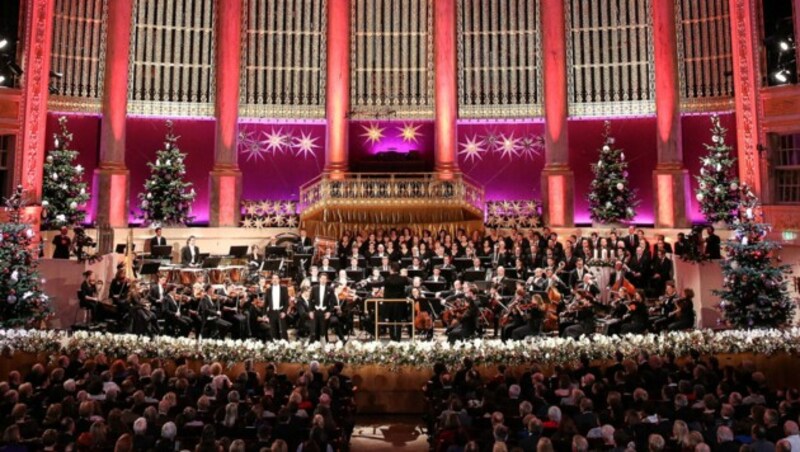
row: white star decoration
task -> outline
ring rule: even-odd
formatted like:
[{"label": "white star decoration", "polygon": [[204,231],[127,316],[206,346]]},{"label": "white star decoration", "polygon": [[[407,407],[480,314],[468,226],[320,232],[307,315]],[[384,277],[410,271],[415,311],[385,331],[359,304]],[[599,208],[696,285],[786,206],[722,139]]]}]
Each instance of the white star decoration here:
[{"label": "white star decoration", "polygon": [[420,125],[415,125],[412,123],[404,123],[403,127],[399,129],[404,142],[413,143],[418,142],[419,137],[419,133],[418,129],[422,126]]},{"label": "white star decoration", "polygon": [[473,137],[467,139],[467,141],[461,144],[462,149],[459,153],[459,155],[464,155],[464,160],[469,161],[482,160],[483,153],[487,150],[481,146],[482,142],[481,140],[478,140],[476,135],[471,136]]},{"label": "white star decoration", "polygon": [[282,152],[289,144],[289,136],[283,134],[282,128],[276,131],[273,127],[270,132],[264,132],[265,139],[266,151],[274,153]]},{"label": "white star decoration", "polygon": [[365,133],[361,135],[366,138],[368,142],[373,144],[379,142],[383,138],[385,129],[380,127],[377,123],[371,123],[368,125],[362,126]]},{"label": "white star decoration", "polygon": [[309,157],[314,157],[316,154],[316,149],[320,146],[316,144],[318,137],[312,137],[311,133],[307,133],[303,132],[300,137],[295,137],[294,147],[296,151],[296,156],[303,156],[303,158]]},{"label": "white star decoration", "polygon": [[531,158],[531,159],[540,154],[540,150],[543,144],[541,138],[536,136],[528,136],[521,139],[519,150],[521,156],[527,158]]},{"label": "white star decoration", "polygon": [[511,158],[518,155],[519,151],[517,140],[512,132],[509,136],[501,135],[500,145],[498,150],[501,154],[501,157],[507,157]]},{"label": "white star decoration", "polygon": [[261,146],[261,142],[257,139],[255,133],[248,131],[243,131],[239,133],[239,153],[245,156],[248,162],[253,161],[263,160],[267,151]]}]

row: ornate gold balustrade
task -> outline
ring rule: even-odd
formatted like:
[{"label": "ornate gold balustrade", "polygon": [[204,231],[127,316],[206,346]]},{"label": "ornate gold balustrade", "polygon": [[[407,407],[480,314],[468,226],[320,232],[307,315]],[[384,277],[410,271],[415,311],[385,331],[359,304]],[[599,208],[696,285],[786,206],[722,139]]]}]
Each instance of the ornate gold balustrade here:
[{"label": "ornate gold balustrade", "polygon": [[460,227],[470,230],[483,228],[484,204],[484,189],[462,175],[455,175],[452,179],[442,180],[434,173],[399,173],[389,174],[367,173],[350,173],[343,179],[331,179],[324,174],[302,186],[300,192],[301,221],[311,234],[338,237],[344,230],[407,227],[418,230],[427,229],[433,231],[443,228],[451,232]]}]

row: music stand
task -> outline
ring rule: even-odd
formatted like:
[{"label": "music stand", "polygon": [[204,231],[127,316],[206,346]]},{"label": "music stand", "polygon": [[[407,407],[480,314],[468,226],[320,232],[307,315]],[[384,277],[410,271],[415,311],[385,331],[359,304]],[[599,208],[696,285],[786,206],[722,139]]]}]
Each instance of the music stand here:
[{"label": "music stand", "polygon": [[286,247],[282,246],[267,246],[265,250],[265,255],[272,257],[283,257],[287,256],[287,251]]},{"label": "music stand", "polygon": [[479,257],[481,264],[481,266],[486,267],[490,267],[492,263],[492,256],[483,256]]},{"label": "music stand", "polygon": [[295,268],[300,268],[301,262],[302,260],[307,271],[311,267],[312,254],[294,254],[292,262]]},{"label": "music stand", "polygon": [[412,258],[408,257],[404,258],[403,257],[400,261],[400,265],[402,268],[406,268],[410,266],[412,263]]},{"label": "music stand", "polygon": [[486,272],[482,271],[469,270],[462,273],[462,280],[465,281],[471,282],[485,280]]},{"label": "music stand", "polygon": [[407,270],[408,277],[411,278],[417,277],[424,278],[425,274],[424,270]]},{"label": "music stand", "polygon": [[283,259],[266,259],[263,263],[262,269],[265,271],[269,271],[274,272],[278,271],[280,267],[282,261],[283,261],[285,265],[285,262]]},{"label": "music stand", "polygon": [[431,263],[432,267],[435,267],[443,265],[444,261],[445,260],[441,257],[437,257],[439,256],[435,257],[432,257],[431,259]]},{"label": "music stand", "polygon": [[505,271],[505,275],[507,278],[516,279],[520,276],[517,273],[517,269],[515,268],[512,269],[506,269]]},{"label": "music stand", "polygon": [[331,282],[335,281],[337,276],[337,272],[335,271],[321,271],[320,269],[319,274],[320,275],[324,274],[328,275],[328,281]]},{"label": "music stand", "polygon": [[468,258],[456,258],[453,262],[457,270],[463,270],[470,267],[472,264],[472,259]]},{"label": "music stand", "polygon": [[347,270],[347,278],[356,282],[361,281],[364,277],[364,271],[362,270]]},{"label": "music stand", "polygon": [[218,267],[222,259],[219,257],[205,257],[202,262],[202,267],[200,268],[207,269],[214,269]]},{"label": "music stand", "polygon": [[454,270],[450,268],[448,269],[440,269],[440,274],[443,278],[449,282],[453,282],[455,277],[454,274]]},{"label": "music stand", "polygon": [[156,245],[151,248],[151,256],[155,257],[164,258],[170,258],[172,254],[172,249],[173,249],[171,245]]},{"label": "music stand", "polygon": [[374,256],[370,258],[370,268],[379,267],[383,266],[382,265],[382,257]]},{"label": "music stand", "polygon": [[[115,248],[115,253],[118,254],[126,254],[127,252],[127,245],[125,244],[117,244]],[[136,248],[135,244],[132,244],[132,251],[135,251]]]},{"label": "music stand", "polygon": [[144,262],[139,270],[139,274],[143,276],[152,275],[158,275],[159,270],[160,266],[160,262]]},{"label": "music stand", "polygon": [[443,281],[439,281],[435,282],[431,281],[425,281],[427,282],[423,282],[423,286],[432,292],[440,292],[446,289],[447,285],[447,283]]},{"label": "music stand", "polygon": [[243,258],[247,255],[248,247],[249,246],[231,246],[228,254],[234,257],[235,258]]}]

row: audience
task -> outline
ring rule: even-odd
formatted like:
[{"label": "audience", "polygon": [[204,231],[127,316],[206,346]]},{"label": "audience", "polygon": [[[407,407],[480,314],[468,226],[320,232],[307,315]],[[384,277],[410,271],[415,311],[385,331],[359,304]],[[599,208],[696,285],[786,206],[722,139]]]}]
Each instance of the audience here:
[{"label": "audience", "polygon": [[171,452],[182,450],[248,452],[253,451],[339,450],[347,447],[355,422],[354,390],[341,362],[334,365],[324,375],[320,365],[314,361],[295,376],[279,374],[274,364],[266,364],[264,372],[259,372],[252,362],[246,362],[243,371],[228,376],[220,363],[207,364],[196,370],[184,361],[164,362],[157,358],[146,362],[133,355],[124,360],[111,361],[103,354],[90,358],[80,351],[69,355],[58,356],[47,366],[37,363],[24,378],[18,371],[11,371],[6,380],[0,382],[0,428],[2,432],[0,451],[140,451]]}]

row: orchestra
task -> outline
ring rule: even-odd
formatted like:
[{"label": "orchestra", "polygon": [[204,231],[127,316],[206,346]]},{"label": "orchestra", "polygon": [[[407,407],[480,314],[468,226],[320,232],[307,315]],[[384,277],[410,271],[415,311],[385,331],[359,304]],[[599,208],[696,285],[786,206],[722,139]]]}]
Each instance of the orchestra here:
[{"label": "orchestra", "polygon": [[[671,249],[660,235],[652,247],[641,232],[631,229],[627,236],[592,234],[584,239],[574,235],[561,239],[546,227],[539,231],[489,231],[483,236],[459,231],[455,237],[444,231],[414,235],[409,229],[345,234],[336,241],[312,240],[303,230],[300,238],[282,247],[273,242],[261,247],[253,243],[238,257],[240,265],[220,267],[206,265],[209,258],[201,254],[192,236],[180,252],[180,266],[167,265],[156,274],[129,280],[123,267],[118,269],[103,297],[102,284],[91,271],[86,273],[79,294],[81,304],[95,322],[107,322],[109,329],[144,334],[267,340],[347,341],[352,338],[402,340],[413,335],[423,340],[434,340],[438,329],[450,341],[489,336],[506,341],[541,335],[576,337],[598,333],[619,334],[692,328],[696,319],[690,293],[678,296],[672,277]],[[166,241],[159,228],[150,242],[159,246]]]}]

